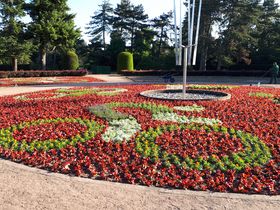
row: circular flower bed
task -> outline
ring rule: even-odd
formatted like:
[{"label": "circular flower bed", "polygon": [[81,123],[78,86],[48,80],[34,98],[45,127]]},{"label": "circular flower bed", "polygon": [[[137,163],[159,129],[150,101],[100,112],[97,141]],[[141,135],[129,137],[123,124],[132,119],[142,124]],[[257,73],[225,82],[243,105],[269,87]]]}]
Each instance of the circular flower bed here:
[{"label": "circular flower bed", "polygon": [[56,172],[111,181],[162,187],[227,192],[272,194],[280,194],[280,110],[276,100],[280,95],[280,89],[275,89],[252,87],[242,87],[226,88],[219,86],[211,86],[211,90],[221,89],[232,96],[230,100],[224,101],[169,101],[145,98],[138,93],[145,91],[165,88],[165,85],[137,85],[133,86],[124,86],[54,90],[0,98],[0,153],[1,157],[32,166]]},{"label": "circular flower bed", "polygon": [[150,98],[160,99],[169,100],[184,100],[195,101],[200,100],[198,101],[207,100],[227,100],[231,98],[230,94],[225,93],[221,92],[205,90],[186,90],[186,94],[183,97],[182,90],[178,89],[165,89],[163,90],[152,90],[142,92],[141,95]]}]

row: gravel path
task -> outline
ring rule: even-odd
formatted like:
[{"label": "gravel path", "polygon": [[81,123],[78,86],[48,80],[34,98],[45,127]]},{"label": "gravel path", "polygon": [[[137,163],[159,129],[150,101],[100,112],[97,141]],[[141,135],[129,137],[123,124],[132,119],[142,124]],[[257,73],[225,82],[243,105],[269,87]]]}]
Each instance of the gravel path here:
[{"label": "gravel path", "polygon": [[255,209],[259,210],[264,209],[275,210],[280,208],[280,196],[271,197],[265,196],[214,193],[189,191],[185,190],[170,190],[159,188],[129,185],[65,176],[67,175],[56,174],[10,162],[5,160],[0,160],[0,209],[13,209],[17,210],[24,209],[34,210],[43,209],[75,210],[90,209],[191,209],[240,209],[244,210]]},{"label": "gravel path", "polygon": [[[0,210],[21,209],[57,209],[61,210],[65,209],[69,210],[98,209],[197,209],[255,209],[259,210],[266,209],[273,210],[280,209],[280,196],[246,195],[222,193],[197,192],[185,190],[168,190],[160,188],[137,186],[86,179],[51,173],[8,161],[0,159]],[[58,88],[59,86],[34,87],[30,86],[28,87],[14,87],[0,88],[0,96]],[[120,78],[116,81],[111,77],[106,76],[109,82],[130,82],[125,78]]]}]

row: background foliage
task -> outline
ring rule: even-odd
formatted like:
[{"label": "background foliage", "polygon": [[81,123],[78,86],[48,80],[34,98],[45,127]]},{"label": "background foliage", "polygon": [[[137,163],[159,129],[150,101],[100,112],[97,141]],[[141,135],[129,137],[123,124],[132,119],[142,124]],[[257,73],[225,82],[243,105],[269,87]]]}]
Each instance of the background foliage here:
[{"label": "background foliage", "polygon": [[[174,46],[174,34],[173,15],[172,11],[163,14],[150,20],[142,5],[135,5],[129,0],[122,0],[114,9],[109,0],[104,0],[102,4],[95,10],[86,29],[91,38],[90,43],[86,43],[81,37],[80,30],[75,26],[74,19],[75,15],[69,13],[69,8],[66,0],[53,1],[49,0],[42,1],[36,0],[29,1],[19,0],[6,0],[0,2],[0,64],[14,64],[16,59],[19,64],[28,64],[34,69],[58,69],[63,68],[62,62],[67,51],[75,51],[79,58],[80,67],[91,69],[95,66],[110,66],[113,70],[117,69],[117,57],[120,52],[127,51],[133,53],[135,69],[157,69],[170,70],[175,69]],[[201,70],[221,70],[225,69],[236,70],[268,70],[274,60],[280,62],[280,14],[279,5],[273,0],[203,0],[202,15],[197,63],[194,69]],[[187,13],[184,20],[184,40],[186,40],[187,32]],[[32,19],[29,23],[24,23],[21,19],[28,16]],[[188,6],[186,0],[184,6]]]}]

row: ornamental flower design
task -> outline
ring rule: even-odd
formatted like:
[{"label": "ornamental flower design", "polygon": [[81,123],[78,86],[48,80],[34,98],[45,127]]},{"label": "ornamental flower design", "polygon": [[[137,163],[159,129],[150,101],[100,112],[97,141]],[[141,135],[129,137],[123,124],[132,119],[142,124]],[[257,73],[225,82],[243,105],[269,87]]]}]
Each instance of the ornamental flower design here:
[{"label": "ornamental flower design", "polygon": [[[278,100],[280,96],[280,89],[249,87],[225,88],[221,91],[231,94],[232,98],[226,101],[207,101],[199,102],[169,101],[144,98],[138,94],[145,91],[163,88],[159,85],[125,85],[121,86],[67,89],[47,91],[0,98],[0,157],[31,166],[55,172],[111,181],[152,186],[196,190],[203,190],[223,192],[250,193],[277,195],[280,191],[280,149],[280,113]],[[260,92],[274,97],[258,98],[249,94]]]}]

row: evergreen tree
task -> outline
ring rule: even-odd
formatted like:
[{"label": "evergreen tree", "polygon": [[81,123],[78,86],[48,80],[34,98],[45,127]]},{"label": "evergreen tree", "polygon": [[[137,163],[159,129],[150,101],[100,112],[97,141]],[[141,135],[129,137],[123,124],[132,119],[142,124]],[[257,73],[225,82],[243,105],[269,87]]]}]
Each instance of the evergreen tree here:
[{"label": "evergreen tree", "polygon": [[86,29],[88,30],[87,34],[89,34],[92,38],[95,41],[100,40],[102,34],[102,41],[104,50],[106,47],[106,33],[110,32],[111,31],[112,17],[113,9],[111,5],[108,1],[109,0],[104,0],[102,4],[100,6],[99,4],[100,10],[98,11],[96,11],[92,17],[88,27]]},{"label": "evergreen tree", "polygon": [[143,5],[137,5],[137,6],[130,4],[132,3],[128,0],[122,0],[120,4],[119,3],[114,11],[115,16],[113,20],[113,26],[114,30],[119,32],[125,40],[130,42],[130,47],[132,52],[134,51],[135,45],[134,45],[137,32],[143,30],[148,27],[147,23],[148,19],[148,15],[147,14],[146,15],[144,10]]},{"label": "evergreen tree", "polygon": [[122,0],[120,4],[117,4],[117,6],[114,10],[113,27],[114,30],[121,34],[123,38],[127,39],[127,33],[130,15],[132,10],[132,6],[129,0]]},{"label": "evergreen tree", "polygon": [[169,13],[164,13],[158,17],[153,19],[152,22],[152,27],[157,30],[157,35],[156,33],[157,41],[157,57],[160,57],[162,48],[162,45],[168,41],[169,39],[168,33],[171,29],[172,27],[171,20],[173,16],[172,12],[167,12]]},{"label": "evergreen tree", "polygon": [[254,68],[267,69],[274,61],[278,61],[280,58],[280,14],[279,5],[273,0],[265,0],[262,4],[260,11],[261,14],[258,19],[258,24],[256,28],[257,30],[258,45],[255,49],[253,56],[253,64]]},{"label": "evergreen tree", "polygon": [[143,31],[149,26],[146,24],[148,20],[148,15],[146,14],[145,13],[143,6],[144,5],[138,5],[136,6],[132,5],[132,9],[130,15],[128,30],[130,34],[131,50],[133,53],[135,46],[135,40],[137,32]]},{"label": "evergreen tree", "polygon": [[70,10],[67,4],[67,0],[55,0],[57,1],[49,0],[31,0],[27,7],[30,16],[32,20],[30,27],[31,32],[35,41],[39,48],[40,61],[42,69],[46,69],[46,59],[47,53],[50,49],[54,49],[58,47],[64,51],[65,51],[74,47],[76,42],[80,36],[80,31],[75,28],[74,19],[75,15],[67,13]]},{"label": "evergreen tree", "polygon": [[259,5],[260,1],[256,0],[241,0],[229,1],[229,0],[224,2],[223,19],[220,26],[223,29],[220,34],[219,48],[220,52],[223,56],[220,56],[221,62],[226,65],[240,64],[244,64],[249,65],[251,62],[251,54],[253,50],[257,44],[257,37],[255,36],[256,28],[257,27],[260,9]]},{"label": "evergreen tree", "polygon": [[[207,67],[206,66],[207,61],[209,58],[209,49],[214,43],[213,32],[215,24],[221,20],[221,16],[222,0],[203,0],[202,4],[201,19],[199,35],[198,56],[199,58],[200,56],[199,70],[205,71]],[[183,35],[183,41],[185,41],[184,45],[188,44],[187,43],[188,26],[187,28],[188,20],[188,13],[187,13],[184,20],[183,29],[184,34]],[[190,5],[187,5],[187,2],[184,3],[188,7],[193,7],[193,3],[192,0]],[[199,7],[199,1],[196,1],[195,9]],[[194,36],[195,34],[196,28],[194,28]],[[196,17],[197,15],[197,9],[196,11]],[[196,22],[196,19],[193,21]]]},{"label": "evergreen tree", "polygon": [[12,63],[12,67],[15,72],[18,68],[18,61],[25,57],[29,57],[31,49],[31,42],[24,40],[25,26],[23,22],[21,22],[21,18],[25,16],[24,8],[24,0],[2,0],[0,3],[0,19],[1,17],[0,26],[0,56],[11,59]]}]

